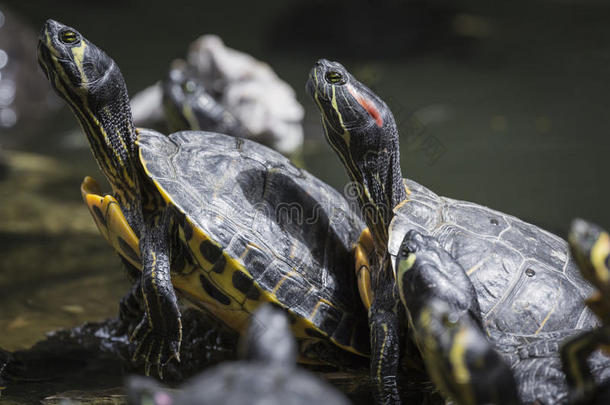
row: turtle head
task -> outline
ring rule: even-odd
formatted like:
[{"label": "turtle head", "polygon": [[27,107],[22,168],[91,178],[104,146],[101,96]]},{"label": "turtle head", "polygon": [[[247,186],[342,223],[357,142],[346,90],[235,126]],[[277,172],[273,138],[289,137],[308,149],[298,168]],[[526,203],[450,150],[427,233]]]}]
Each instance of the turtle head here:
[{"label": "turtle head", "polygon": [[409,316],[416,317],[421,310],[422,304],[426,302],[430,296],[434,296],[437,288],[436,276],[445,274],[438,267],[439,258],[436,252],[443,252],[435,238],[422,234],[415,230],[409,230],[404,237],[394,263],[394,277],[397,282],[400,298]]},{"label": "turtle head", "polygon": [[76,30],[53,20],[47,20],[42,29],[38,45],[38,60],[41,67],[55,91],[70,105],[80,106],[84,103],[94,106],[101,105],[106,105],[114,101],[117,95],[117,88],[125,85],[120,71],[113,60],[104,52],[85,38]]},{"label": "turtle head", "polygon": [[477,403],[512,404],[516,405],[520,403],[514,377],[510,368],[495,350],[480,327],[466,312],[461,312],[441,299],[429,299],[416,322],[414,332],[430,377],[443,394],[458,403]]},{"label": "turtle head", "polygon": [[576,219],[572,221],[568,237],[572,253],[576,260],[584,277],[602,292],[610,290],[610,237],[607,232],[597,225],[582,219]]},{"label": "turtle head", "polygon": [[176,131],[189,128],[192,129],[200,129],[198,123],[191,106],[196,105],[197,96],[203,89],[203,85],[199,82],[191,78],[188,73],[188,68],[183,60],[177,60],[172,63],[168,74],[163,83],[163,104],[167,121],[169,126],[172,131]]},{"label": "turtle head", "polygon": [[411,321],[415,321],[427,307],[430,300],[440,299],[452,306],[456,313],[466,313],[478,325],[482,328],[481,312],[476,291],[472,282],[461,265],[439,242],[434,236],[422,234],[415,230],[411,229],[405,235],[396,256],[394,267],[400,298]]},{"label": "turtle head", "polygon": [[172,64],[168,75],[163,82],[163,105],[170,130],[175,131],[187,129],[225,133],[237,137],[247,137],[248,133],[240,121],[217,100],[217,96],[215,92],[210,93],[196,71],[188,66],[184,60],[175,60]]},{"label": "turtle head", "polygon": [[292,333],[288,319],[284,311],[267,304],[259,308],[252,317],[251,322],[246,333],[242,338],[240,342],[240,353],[242,358],[249,360],[257,361],[279,365],[292,367],[296,364],[297,354],[296,343]]},{"label": "turtle head", "polygon": [[41,31],[38,44],[38,61],[53,88],[72,110],[87,136],[97,162],[113,187],[118,200],[128,208],[128,201],[136,198],[134,165],[137,160],[136,137],[125,81],[118,67],[110,57],[76,30],[53,20],[47,20]]},{"label": "turtle head", "polygon": [[[470,324],[468,317],[458,311],[442,299],[431,298],[427,302],[425,306],[417,320],[417,333],[419,340],[430,352],[433,357],[439,357],[436,361],[446,361],[449,357],[449,353],[456,343],[460,333],[466,333],[469,327],[477,327]],[[472,339],[460,343],[473,344]]]},{"label": "turtle head", "polygon": [[393,208],[406,197],[401,175],[399,157],[399,138],[393,114],[384,101],[347,71],[340,63],[322,59],[317,61],[310,73],[306,87],[320,112],[327,140],[342,161],[351,179],[359,189],[358,193],[364,216],[378,246],[387,244],[387,228],[391,219]]},{"label": "turtle head", "polygon": [[348,72],[344,66],[339,63],[322,59],[317,61],[310,74],[306,87],[321,112],[324,126],[329,143],[343,156],[348,156],[355,162],[366,158],[367,154],[381,149],[397,147],[390,136],[383,136],[389,131],[395,131],[395,123],[392,113],[383,100]]}]

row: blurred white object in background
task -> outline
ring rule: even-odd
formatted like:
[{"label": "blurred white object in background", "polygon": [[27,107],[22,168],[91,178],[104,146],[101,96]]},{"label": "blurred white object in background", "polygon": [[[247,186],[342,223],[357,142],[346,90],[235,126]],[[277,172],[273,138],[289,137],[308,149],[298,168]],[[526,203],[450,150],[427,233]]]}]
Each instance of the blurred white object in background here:
[{"label": "blurred white object in background", "polygon": [[[295,92],[287,83],[280,79],[270,66],[245,53],[226,47],[220,38],[214,35],[204,35],[196,40],[190,45],[186,60],[187,64],[203,84],[207,92],[211,95],[241,122],[244,127],[251,133],[251,138],[269,145],[283,153],[290,154],[299,150],[303,142],[303,133],[302,120],[304,116],[304,109],[297,100]],[[162,90],[160,84],[156,84],[136,94],[132,100],[133,118],[137,126],[154,126],[163,117],[162,98]]]}]

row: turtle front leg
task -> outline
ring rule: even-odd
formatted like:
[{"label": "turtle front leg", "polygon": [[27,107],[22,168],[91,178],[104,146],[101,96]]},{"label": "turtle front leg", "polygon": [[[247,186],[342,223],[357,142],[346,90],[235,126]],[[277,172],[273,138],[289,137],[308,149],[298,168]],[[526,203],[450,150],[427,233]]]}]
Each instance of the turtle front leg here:
[{"label": "turtle front leg", "polygon": [[594,395],[596,386],[594,377],[590,370],[587,361],[591,353],[602,346],[610,345],[610,327],[606,326],[589,331],[568,340],[561,346],[561,357],[563,368],[570,390],[570,395],[571,403],[577,404],[588,403]]},{"label": "turtle front leg", "polygon": [[377,403],[387,405],[401,403],[397,383],[400,355],[400,330],[401,326],[400,317],[396,310],[396,301],[393,294],[394,284],[387,273],[386,278],[382,276],[375,287],[375,294],[369,310],[369,319],[371,350],[371,359],[370,370],[371,376],[376,386],[375,398]]},{"label": "turtle front leg", "polygon": [[376,386],[376,403],[385,405],[396,404],[401,404],[398,388],[397,379],[399,363],[399,349],[400,347],[398,315],[394,312],[379,308],[379,310],[374,303],[371,307],[371,311],[375,311],[370,317],[369,326],[370,326],[371,350],[371,376]]},{"label": "turtle front leg", "polygon": [[179,352],[182,335],[181,315],[176,295],[171,282],[170,268],[169,219],[168,210],[151,219],[141,233],[140,245],[143,268],[140,282],[145,312],[144,316],[131,335],[131,340],[137,343],[134,359],[143,358],[146,365],[145,374],[149,374],[151,365],[156,366],[160,377],[162,377],[162,367],[175,357],[179,362]]},{"label": "turtle front leg", "polygon": [[376,387],[375,394],[376,404],[400,404],[397,379],[400,355],[400,346],[399,331],[400,326],[399,317],[395,311],[396,307],[393,295],[394,283],[389,273],[389,261],[385,262],[387,268],[382,268],[382,272],[372,272],[371,260],[375,263],[378,259],[375,255],[374,245],[370,229],[366,228],[362,233],[355,247],[354,253],[355,259],[355,271],[359,293],[363,304],[368,311],[371,349],[370,375]]}]

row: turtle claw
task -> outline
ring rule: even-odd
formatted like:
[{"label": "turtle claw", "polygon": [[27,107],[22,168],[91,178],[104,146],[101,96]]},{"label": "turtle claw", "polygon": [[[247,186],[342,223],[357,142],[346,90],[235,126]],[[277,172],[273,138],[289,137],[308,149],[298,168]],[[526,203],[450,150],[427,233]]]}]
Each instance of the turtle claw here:
[{"label": "turtle claw", "polygon": [[154,328],[147,317],[144,317],[134,330],[130,337],[131,342],[138,342],[132,357],[132,361],[137,362],[139,359],[144,361],[145,374],[149,377],[152,366],[156,368],[159,378],[163,378],[162,369],[174,358],[179,362],[180,360],[179,351],[181,340],[181,322],[179,318],[173,328],[169,330],[161,330]]}]

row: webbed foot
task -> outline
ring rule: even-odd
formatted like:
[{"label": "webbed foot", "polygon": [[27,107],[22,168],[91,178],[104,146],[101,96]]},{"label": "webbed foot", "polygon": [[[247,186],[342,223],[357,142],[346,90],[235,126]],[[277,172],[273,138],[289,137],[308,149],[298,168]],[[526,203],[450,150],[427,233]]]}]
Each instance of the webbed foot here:
[{"label": "webbed foot", "polygon": [[145,375],[150,375],[151,368],[156,368],[158,374],[161,379],[163,378],[162,368],[166,365],[174,358],[179,362],[181,357],[179,353],[182,336],[182,328],[180,314],[178,310],[177,313],[165,313],[166,318],[163,319],[163,326],[159,327],[154,324],[151,318],[145,315],[136,327],[130,337],[130,340],[137,343],[133,356],[133,361],[143,360],[145,364]]}]

